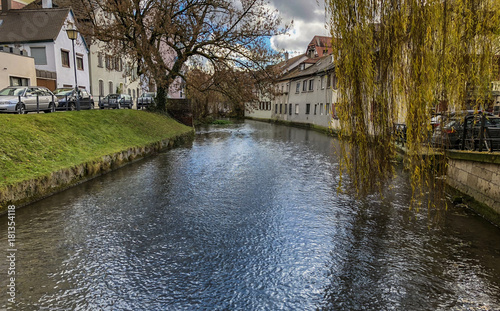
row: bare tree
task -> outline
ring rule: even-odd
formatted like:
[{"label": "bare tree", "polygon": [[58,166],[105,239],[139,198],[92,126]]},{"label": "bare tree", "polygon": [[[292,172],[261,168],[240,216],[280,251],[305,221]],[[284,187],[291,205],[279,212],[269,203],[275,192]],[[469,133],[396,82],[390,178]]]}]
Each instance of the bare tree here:
[{"label": "bare tree", "polygon": [[195,119],[202,120],[208,117],[218,117],[219,110],[215,106],[223,104],[230,110],[231,116],[238,117],[243,117],[247,105],[258,100],[258,95],[264,88],[266,91],[273,90],[273,78],[275,74],[274,67],[270,66],[264,70],[258,71],[243,71],[236,68],[219,68],[213,73],[208,72],[199,68],[193,69],[188,72],[186,76],[187,80],[187,93],[192,102],[194,110]]},{"label": "bare tree", "polygon": [[166,93],[180,78],[186,80],[185,69],[187,64],[200,64],[211,71],[215,75],[222,71],[227,71],[233,68],[246,71],[254,71],[262,69],[277,55],[268,48],[267,38],[284,32],[286,30],[279,26],[281,22],[277,12],[270,9],[265,0],[242,0],[238,1],[212,0],[84,0],[92,23],[92,36],[106,43],[117,53],[128,55],[137,61],[138,74],[145,74],[156,83],[158,94],[158,110],[166,110],[165,103]]}]

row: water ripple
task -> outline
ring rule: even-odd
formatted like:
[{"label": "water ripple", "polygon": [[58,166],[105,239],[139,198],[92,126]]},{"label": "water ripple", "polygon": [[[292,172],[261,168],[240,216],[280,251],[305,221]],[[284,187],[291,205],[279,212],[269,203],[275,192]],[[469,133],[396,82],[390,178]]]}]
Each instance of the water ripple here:
[{"label": "water ripple", "polygon": [[[415,214],[408,209],[410,194],[404,172],[399,172],[390,191],[382,198],[375,196],[360,202],[346,194],[337,194],[338,168],[334,139],[309,131],[253,122],[246,122],[224,127],[207,127],[200,129],[192,146],[175,149],[93,180],[17,211],[19,248],[16,310],[367,310],[500,310],[500,231],[464,209],[454,209],[432,224],[425,214]],[[5,246],[6,228],[0,226],[0,243]],[[0,260],[0,271],[5,271],[6,263]],[[5,280],[1,279],[0,285],[5,288]]]}]

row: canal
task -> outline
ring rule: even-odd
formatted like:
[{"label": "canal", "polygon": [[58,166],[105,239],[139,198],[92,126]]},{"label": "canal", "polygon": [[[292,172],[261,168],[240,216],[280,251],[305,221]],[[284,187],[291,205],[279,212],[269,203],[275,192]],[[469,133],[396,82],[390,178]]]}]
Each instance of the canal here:
[{"label": "canal", "polygon": [[[20,209],[16,211],[16,310],[500,310],[500,230],[466,209],[451,208],[438,219],[429,219],[426,211],[418,213],[409,210],[410,189],[404,172],[398,171],[391,188],[382,199],[378,196],[357,200],[346,194],[337,194],[338,165],[334,139],[316,132],[250,121],[241,124],[200,128],[193,143],[138,162]],[[0,309],[7,307],[7,218],[0,216],[1,294]]]}]

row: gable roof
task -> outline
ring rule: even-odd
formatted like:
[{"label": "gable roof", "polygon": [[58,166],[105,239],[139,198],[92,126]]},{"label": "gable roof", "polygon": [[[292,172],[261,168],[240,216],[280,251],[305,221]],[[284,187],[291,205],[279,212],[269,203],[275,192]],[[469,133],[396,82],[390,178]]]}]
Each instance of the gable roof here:
[{"label": "gable roof", "polygon": [[315,75],[323,73],[326,73],[336,67],[332,59],[332,54],[321,57],[313,59],[308,59],[302,63],[313,63],[313,65],[302,70],[297,69],[282,77],[280,80],[289,80],[300,79],[304,77]]},{"label": "gable roof", "polygon": [[298,65],[300,61],[307,58],[306,54],[300,54],[300,55],[290,58],[279,63],[276,65],[278,69],[279,67],[280,72],[284,73],[289,72],[289,71],[294,69]]},{"label": "gable roof", "polygon": [[68,8],[62,8],[60,9],[16,10],[10,10],[6,13],[0,13],[0,19],[2,22],[0,25],[0,43],[17,43],[40,42],[48,42],[53,41],[57,38],[66,19],[71,10]]},{"label": "gable roof", "polygon": [[331,47],[332,45],[331,43],[332,37],[324,36],[314,36],[308,46],[313,45],[319,47]]},{"label": "gable roof", "polygon": [[[72,8],[73,11],[76,17],[80,22],[88,20],[87,11],[85,6],[82,0],[53,0],[52,3],[53,8]],[[36,0],[26,5],[25,9],[35,9],[39,10],[42,9],[42,0]]]}]

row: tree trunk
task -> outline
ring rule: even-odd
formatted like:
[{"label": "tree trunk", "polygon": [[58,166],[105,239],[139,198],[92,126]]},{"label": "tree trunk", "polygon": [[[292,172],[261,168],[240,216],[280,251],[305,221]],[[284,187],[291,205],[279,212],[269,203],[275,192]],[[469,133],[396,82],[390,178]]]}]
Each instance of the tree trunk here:
[{"label": "tree trunk", "polygon": [[162,112],[166,112],[167,93],[165,88],[163,86],[159,85],[157,86],[156,103],[156,110]]}]

